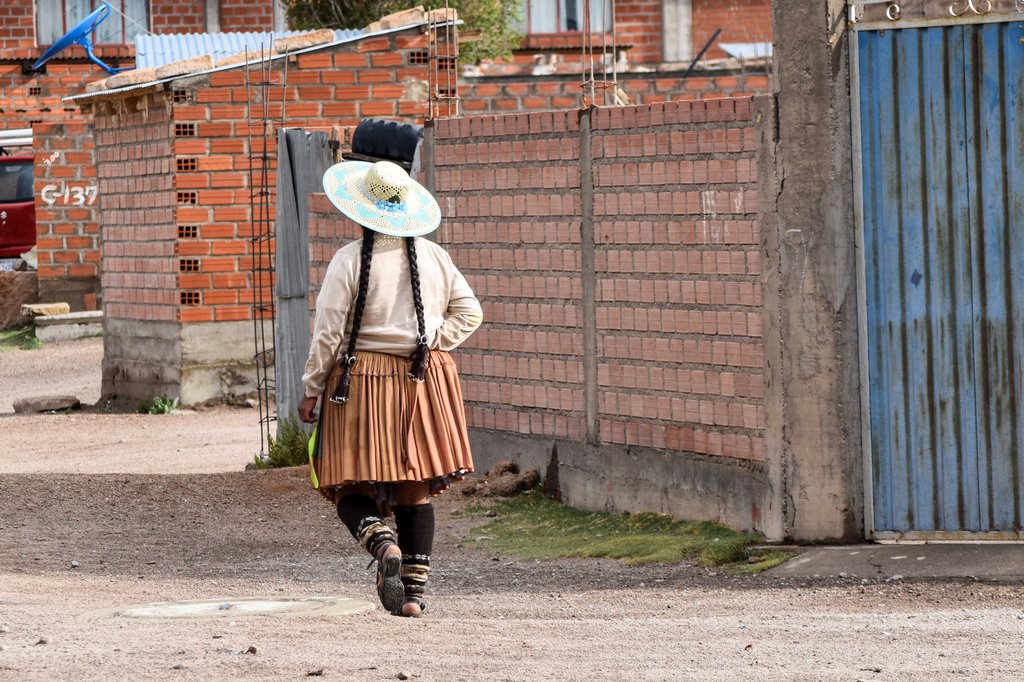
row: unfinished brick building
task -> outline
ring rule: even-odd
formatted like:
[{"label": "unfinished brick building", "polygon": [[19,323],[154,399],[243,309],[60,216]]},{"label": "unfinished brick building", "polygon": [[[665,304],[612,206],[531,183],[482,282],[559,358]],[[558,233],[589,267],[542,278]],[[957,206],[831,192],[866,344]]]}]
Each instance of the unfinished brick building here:
[{"label": "unfinished brick building", "polygon": [[[263,210],[253,197],[275,185],[273,162],[277,128],[296,127],[330,131],[339,142],[364,117],[378,116],[415,121],[425,116],[428,36],[425,24],[337,40],[333,31],[303,37],[277,46],[284,53],[245,64],[229,57],[221,66],[195,69],[196,61],[170,66],[181,73],[156,79],[136,72],[128,84],[118,75],[74,99],[94,121],[100,221],[105,344],[103,395],[132,401],[165,394],[189,404],[250,393],[254,388],[253,345],[255,300],[272,300],[267,278],[256,280],[252,270],[269,264],[254,261],[255,224],[274,215],[273,196]],[[260,167],[265,152],[267,167]]]},{"label": "unfinished brick building", "polygon": [[[75,44],[37,70],[31,67],[54,41],[75,25],[83,6],[76,3],[51,5],[37,0],[6,0],[0,7],[0,120],[4,129],[35,129],[37,219],[39,255],[39,294],[42,301],[67,301],[74,310],[97,310],[99,303],[99,230],[95,172],[92,162],[92,122],[80,113],[78,105],[64,98],[80,93],[90,84],[110,76],[87,57],[84,49]],[[282,16],[276,16],[274,0],[220,0],[186,3],[175,0],[127,0],[118,6],[127,16],[112,12],[92,37],[96,57],[111,67],[133,67],[136,59],[135,34],[144,27],[154,33],[222,31],[269,31],[283,28]],[[66,12],[54,11],[63,6]]]}]

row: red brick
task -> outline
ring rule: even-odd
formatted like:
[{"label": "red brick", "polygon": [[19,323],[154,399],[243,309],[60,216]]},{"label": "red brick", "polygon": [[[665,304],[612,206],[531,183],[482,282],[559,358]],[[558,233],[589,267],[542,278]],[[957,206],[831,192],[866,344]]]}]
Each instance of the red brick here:
[{"label": "red brick", "polygon": [[390,50],[391,46],[390,40],[386,37],[378,37],[360,40],[355,47],[360,53]]},{"label": "red brick", "polygon": [[367,55],[342,53],[343,54],[335,54],[333,58],[334,66],[338,68],[360,69],[369,67],[369,59]]}]

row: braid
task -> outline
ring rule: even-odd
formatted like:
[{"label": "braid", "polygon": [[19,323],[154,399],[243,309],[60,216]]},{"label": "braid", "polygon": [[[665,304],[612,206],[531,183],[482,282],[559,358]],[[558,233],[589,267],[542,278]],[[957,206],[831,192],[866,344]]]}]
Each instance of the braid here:
[{"label": "braid", "polygon": [[369,285],[369,278],[374,242],[374,232],[364,227],[362,246],[360,256],[360,269],[357,296],[353,312],[353,320],[346,353],[340,360],[343,364],[343,370],[330,401],[339,404],[347,402],[352,366],[355,361],[355,350]]},{"label": "braid", "polygon": [[429,364],[429,351],[425,329],[424,311],[421,292],[414,238],[406,238],[406,248],[410,270],[410,278],[414,304],[417,320],[417,346],[411,358],[413,362],[408,376],[415,381],[420,382],[424,381],[426,371]]}]

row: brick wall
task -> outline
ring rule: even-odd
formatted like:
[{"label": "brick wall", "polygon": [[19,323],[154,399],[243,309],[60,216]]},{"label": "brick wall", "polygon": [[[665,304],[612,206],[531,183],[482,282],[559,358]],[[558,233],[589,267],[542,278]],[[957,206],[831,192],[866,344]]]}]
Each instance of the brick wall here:
[{"label": "brick wall", "polygon": [[75,122],[42,124],[34,127],[36,217],[38,229],[37,244],[40,299],[45,302],[67,301],[73,310],[98,310],[100,246],[98,189],[95,171],[92,123]]},{"label": "brick wall", "polygon": [[260,2],[253,2],[253,0],[220,0],[220,23],[221,31],[228,32],[269,31],[274,29],[274,0],[264,0]]},{"label": "brick wall", "polygon": [[[583,90],[580,75],[554,76],[462,77],[459,86],[463,110],[468,115],[494,114],[580,108],[583,104]],[[619,86],[627,95],[633,105],[640,105],[661,102],[750,96],[768,91],[768,75],[762,70],[695,70],[686,80],[681,79],[683,72],[627,73],[618,75]]]},{"label": "brick wall", "polygon": [[621,0],[615,5],[616,43],[623,45],[630,45],[629,58],[632,63],[645,64],[662,62],[663,56],[663,25],[661,0]]},{"label": "brick wall", "polygon": [[154,34],[181,33],[198,33],[207,31],[206,2],[197,0],[151,0],[151,29]]},{"label": "brick wall", "polygon": [[[170,87],[176,135],[173,152],[178,226],[188,235],[194,226],[197,236],[179,240],[180,267],[190,269],[181,275],[182,293],[188,293],[179,318],[184,322],[249,319],[255,295],[252,279],[253,223],[262,217],[253,215],[250,193],[263,185],[259,170],[250,178],[250,117],[258,122],[263,115],[258,67],[250,72],[248,90],[243,68],[217,72]],[[286,126],[326,131],[343,141],[363,117],[377,116],[418,121],[426,114],[425,103],[406,93],[406,82],[426,79],[425,66],[415,63],[412,56],[426,46],[426,37],[413,30],[298,55],[288,64],[287,87],[282,87],[284,60],[274,62],[273,84],[266,88],[269,116],[278,126],[284,117]],[[276,132],[270,131],[267,153],[270,163],[268,183],[272,192],[275,185]],[[263,227],[272,230],[276,199],[271,195]],[[251,131],[257,155],[261,154],[264,137],[261,125]],[[270,300],[271,291],[263,291],[263,300]],[[249,109],[250,97],[257,99]]]},{"label": "brick wall", "polygon": [[693,30],[693,48],[695,53],[701,49],[719,27],[723,32],[706,54],[706,58],[719,58],[728,56],[718,45],[722,43],[741,43],[764,42],[771,43],[773,34],[771,3],[767,0],[731,0],[727,4],[717,0],[692,0]]},{"label": "brick wall", "polygon": [[[691,11],[692,28],[691,32],[694,57],[716,30],[721,27],[722,33],[704,57],[710,59],[726,57],[726,53],[717,47],[717,43],[772,42],[772,21],[770,0],[692,0]],[[665,28],[661,0],[620,0],[615,7],[615,41],[617,46],[629,46],[627,57],[630,64],[647,65],[661,63],[664,59]],[[549,53],[559,55],[560,60],[566,62],[586,61],[582,58],[583,34],[564,34],[532,34],[525,37],[515,56],[514,62],[521,64],[535,63],[538,54]],[[599,34],[594,39],[595,52],[601,52],[601,38]],[[611,34],[604,37],[605,45],[611,46]]]},{"label": "brick wall", "polygon": [[[46,73],[23,74],[20,61],[4,59],[4,53],[0,53],[0,119],[5,129],[27,128],[38,123],[59,123],[72,119],[83,121],[75,104],[62,102],[62,98],[82,91],[87,83],[109,76],[90,61],[64,60],[47,63]],[[19,51],[27,55],[38,51],[27,48]],[[128,53],[122,49],[114,49],[116,53],[123,56]]]},{"label": "brick wall", "polygon": [[178,309],[177,270],[173,267],[177,238],[172,161],[173,145],[171,113],[162,92],[99,105],[94,118],[103,263],[101,279],[105,315],[110,318],[152,321],[176,321]]},{"label": "brick wall", "polygon": [[[483,301],[486,324],[458,351],[470,422],[475,428],[568,440],[655,448],[739,460],[763,461],[764,395],[755,127],[750,99],[718,100],[590,110],[590,136],[581,134],[576,111],[442,120],[436,121],[435,183],[448,217],[438,235]],[[592,186],[586,185],[581,143],[587,139],[592,157]],[[588,349],[587,325],[592,325],[593,346]]]},{"label": "brick wall", "polygon": [[0,7],[0,51],[4,52],[17,48],[30,48],[35,46],[35,32],[33,4],[32,0],[9,0]]},{"label": "brick wall", "polygon": [[[254,302],[273,300],[269,275],[253,276],[254,233],[273,234],[276,130],[281,126],[328,130],[345,143],[351,130],[368,115],[420,121],[426,112],[424,92],[426,36],[415,29],[273,60],[265,86],[262,66],[238,66],[201,75],[187,75],[158,89],[138,88],[120,93],[98,92],[76,101],[94,121],[102,245],[102,291],[106,337],[102,395],[124,401],[162,395],[178,397],[186,404],[243,396],[255,388],[251,343]],[[269,143],[266,183],[271,192],[265,201],[257,195],[255,216],[252,195],[264,186],[259,167],[264,139]],[[83,242],[77,250],[65,239],[61,259],[88,259],[95,246]],[[60,226],[60,216],[44,214],[46,230]],[[259,244],[272,254],[273,240]],[[272,122],[269,131],[262,128],[265,115]],[[269,267],[268,255],[257,266]]]},{"label": "brick wall", "polygon": [[[759,136],[750,98],[439,120],[433,123],[433,167],[427,170],[446,217],[436,235],[473,286],[484,307],[484,326],[456,351],[478,470],[510,458],[544,471],[567,501],[586,508],[657,511],[685,518],[715,519],[740,528],[761,528],[769,494],[764,441],[765,423],[757,167]],[[311,307],[330,258],[340,245],[358,236],[358,227],[340,216],[323,194],[310,197]]]}]

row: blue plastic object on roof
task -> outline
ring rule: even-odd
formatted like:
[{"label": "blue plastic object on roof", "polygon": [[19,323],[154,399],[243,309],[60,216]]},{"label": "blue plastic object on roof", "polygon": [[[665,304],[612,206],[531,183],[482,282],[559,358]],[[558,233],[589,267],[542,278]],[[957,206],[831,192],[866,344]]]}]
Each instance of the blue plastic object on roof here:
[{"label": "blue plastic object on roof", "polygon": [[84,19],[50,47],[32,66],[32,70],[38,70],[48,61],[73,44],[79,44],[85,49],[89,59],[110,74],[116,74],[131,67],[112,68],[95,56],[90,35],[107,17],[111,10],[110,6],[105,0],[100,6],[88,15]]}]

